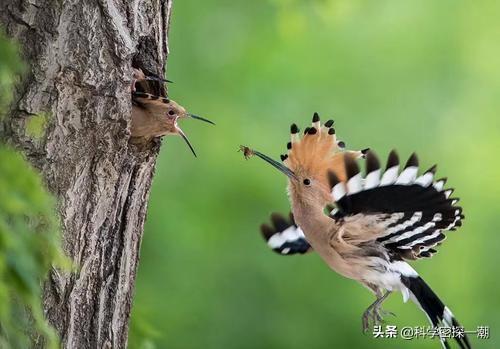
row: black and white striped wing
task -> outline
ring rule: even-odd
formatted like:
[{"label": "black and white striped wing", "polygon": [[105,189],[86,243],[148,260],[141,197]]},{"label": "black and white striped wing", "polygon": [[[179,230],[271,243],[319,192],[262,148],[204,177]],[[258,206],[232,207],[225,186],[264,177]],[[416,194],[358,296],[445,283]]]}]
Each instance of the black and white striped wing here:
[{"label": "black and white striped wing", "polygon": [[273,213],[271,216],[271,220],[272,226],[265,224],[261,225],[261,232],[269,247],[277,253],[283,255],[303,254],[313,249],[312,248],[307,241],[301,228],[297,226],[291,213],[288,219],[277,213]]},{"label": "black and white striped wing", "polygon": [[454,189],[444,189],[446,179],[434,180],[436,165],[418,176],[418,160],[416,155],[412,154],[401,173],[399,169],[399,159],[396,152],[392,151],[389,156],[385,171],[381,171],[379,162],[375,154],[369,151],[366,157],[366,175],[363,177],[354,159],[346,157],[347,182],[340,182],[332,172],[329,176],[333,199],[337,205],[337,209],[331,212],[332,219],[341,219],[345,216],[360,214],[373,214],[380,215],[385,231],[377,240],[384,247],[406,259],[414,259],[424,257],[430,257],[437,251],[433,248],[445,239],[445,232],[460,226],[463,218],[462,208],[456,205],[458,198],[449,198]]}]

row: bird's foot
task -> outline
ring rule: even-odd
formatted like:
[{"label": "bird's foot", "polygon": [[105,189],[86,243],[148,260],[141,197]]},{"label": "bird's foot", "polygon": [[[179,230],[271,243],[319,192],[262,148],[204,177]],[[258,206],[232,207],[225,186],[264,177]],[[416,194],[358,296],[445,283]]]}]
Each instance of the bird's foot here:
[{"label": "bird's foot", "polygon": [[387,311],[381,308],[378,309],[379,315],[383,316],[381,317],[386,317],[390,315],[391,316],[396,317],[396,314],[390,311]]},{"label": "bird's foot", "polygon": [[375,311],[375,307],[370,307],[363,313],[362,318],[362,332],[366,334],[370,328],[378,324],[378,317]]},{"label": "bird's foot", "polygon": [[371,306],[363,313],[362,320],[362,327],[363,333],[367,333],[370,327],[374,328],[373,327],[385,322],[384,317],[389,315],[396,316],[395,314],[389,311],[385,311],[379,306]]}]

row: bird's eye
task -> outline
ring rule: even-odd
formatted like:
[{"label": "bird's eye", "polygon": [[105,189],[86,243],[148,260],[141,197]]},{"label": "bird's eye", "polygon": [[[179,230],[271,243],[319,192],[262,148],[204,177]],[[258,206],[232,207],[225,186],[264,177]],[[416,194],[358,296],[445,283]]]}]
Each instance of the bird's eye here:
[{"label": "bird's eye", "polygon": [[168,114],[170,115],[174,115],[175,113],[175,111],[173,110],[169,110]]},{"label": "bird's eye", "polygon": [[310,180],[306,178],[306,179],[303,180],[304,185],[308,186],[312,183],[311,182]]}]

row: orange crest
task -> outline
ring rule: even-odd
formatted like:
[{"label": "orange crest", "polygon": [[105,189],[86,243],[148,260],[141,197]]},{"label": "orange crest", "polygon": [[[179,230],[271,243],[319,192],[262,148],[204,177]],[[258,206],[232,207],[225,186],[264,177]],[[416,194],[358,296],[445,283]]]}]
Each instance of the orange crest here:
[{"label": "orange crest", "polygon": [[314,113],[311,127],[307,127],[304,131],[304,135],[301,137],[297,126],[292,123],[291,130],[291,142],[287,143],[288,154],[281,156],[283,163],[291,170],[295,173],[305,173],[313,176],[318,180],[324,183],[328,183],[327,176],[328,171],[332,171],[337,174],[338,178],[344,182],[346,179],[346,173],[344,163],[344,157],[349,156],[356,158],[363,157],[368,150],[356,151],[344,151],[345,146],[344,142],[337,140],[335,130],[333,127],[333,120],[328,120],[325,124],[321,125],[320,119],[318,114]]}]

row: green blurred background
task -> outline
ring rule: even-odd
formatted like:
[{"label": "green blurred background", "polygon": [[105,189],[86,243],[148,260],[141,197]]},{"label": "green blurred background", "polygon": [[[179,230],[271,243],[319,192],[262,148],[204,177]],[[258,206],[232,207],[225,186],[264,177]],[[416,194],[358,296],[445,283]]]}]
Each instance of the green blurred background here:
[{"label": "green blurred background", "polygon": [[[423,167],[438,163],[438,175],[449,176],[449,186],[455,187],[466,215],[464,227],[450,235],[434,259],[412,263],[452,310],[467,330],[489,325],[492,338],[480,340],[471,335],[475,348],[499,348],[500,316],[500,183],[500,1],[460,1],[260,0],[180,0],[174,1],[167,77],[176,82],[169,86],[170,96],[191,111],[218,122],[216,127],[191,120],[181,122],[200,156],[195,159],[180,137],[165,138],[152,190],[137,282],[129,345],[133,349],[170,348],[248,348],[281,349],[310,348],[440,348],[436,340],[375,339],[361,333],[361,314],[374,299],[365,288],[330,271],[317,255],[281,257],[268,250],[258,229],[272,211],[289,212],[284,176],[259,160],[245,161],[237,146],[247,144],[277,158],[284,152],[292,121],[304,128],[316,110],[324,119],[335,118],[338,136],[352,149],[370,147],[383,157],[394,147],[405,157],[417,150]],[[14,73],[21,70],[12,45],[0,40],[0,106],[7,104]],[[401,294],[392,295],[384,308],[398,314],[387,323],[402,326],[427,326],[426,316],[412,303],[403,304]],[[4,275],[0,275],[0,297],[19,292],[19,288]],[[4,177],[24,166],[8,150],[2,163],[13,168],[0,172]],[[0,298],[0,323],[11,315]],[[6,252],[21,260],[25,255],[12,248]],[[38,193],[35,179],[24,189]],[[32,291],[27,300],[38,298],[38,291]],[[41,250],[34,243],[26,253]],[[40,194],[42,202],[51,202],[48,196]],[[35,178],[31,169],[25,175]]]},{"label": "green blurred background", "polygon": [[[324,119],[335,118],[337,133],[353,149],[371,147],[384,158],[390,149],[397,148],[403,158],[417,150],[424,168],[438,162],[438,175],[449,176],[448,184],[455,188],[467,215],[463,228],[451,234],[434,259],[412,263],[469,331],[480,325],[490,326],[490,340],[472,339],[477,348],[499,348],[500,316],[500,224],[499,213],[500,147],[500,3],[496,1],[374,1],[340,0],[308,1],[178,0],[174,4],[169,43],[168,78],[176,82],[168,87],[170,96],[193,112],[215,120],[217,127],[189,120],[182,123],[200,157],[194,158],[180,138],[165,138],[153,185],[141,256],[131,328],[130,347],[196,348],[439,348],[438,342],[426,339],[408,341],[372,338],[361,333],[361,314],[374,298],[365,288],[330,271],[317,255],[282,257],[270,252],[259,235],[259,227],[272,211],[289,212],[284,176],[259,160],[245,161],[237,149],[240,144],[249,145],[277,158],[284,152],[292,121],[303,128],[316,110]],[[427,318],[411,303],[403,304],[401,294],[392,295],[385,307],[398,315],[388,323],[401,326],[427,326]]]}]

